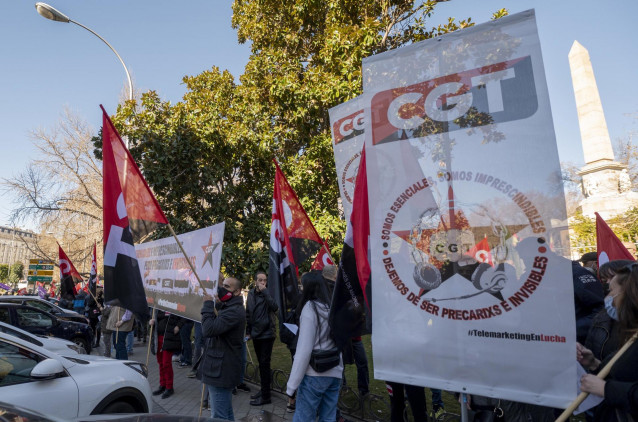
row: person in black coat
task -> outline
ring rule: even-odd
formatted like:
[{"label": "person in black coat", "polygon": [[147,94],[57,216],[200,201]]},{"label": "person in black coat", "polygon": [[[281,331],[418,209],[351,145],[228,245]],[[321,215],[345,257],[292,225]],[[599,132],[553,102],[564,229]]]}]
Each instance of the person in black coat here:
[{"label": "person in black coat", "polygon": [[275,314],[278,310],[277,304],[267,291],[267,276],[264,272],[260,271],[256,273],[255,282],[255,287],[249,291],[247,298],[246,309],[246,333],[247,339],[252,339],[259,364],[261,387],[261,391],[250,397],[253,399],[249,404],[259,406],[271,403],[270,388],[271,390],[271,374],[270,363],[275,337],[276,330],[275,325]]},{"label": "person in black coat", "polygon": [[581,344],[585,342],[589,330],[592,324],[593,318],[600,310],[604,309],[604,294],[602,284],[595,275],[587,269],[581,266],[577,261],[572,261],[572,268],[575,306],[576,318],[577,340]]},{"label": "person in black coat", "polygon": [[149,321],[149,325],[156,325],[157,342],[156,355],[160,373],[160,387],[152,393],[156,395],[162,394],[161,398],[167,398],[174,394],[173,383],[173,377],[172,358],[173,354],[181,352],[181,340],[179,332],[185,321],[183,318],[157,309],[155,317]]},{"label": "person in black coat", "polygon": [[214,296],[204,294],[204,304],[201,311],[202,319],[202,334],[205,340],[205,348],[202,359],[197,371],[197,377],[208,387],[210,404],[212,409],[212,417],[227,420],[234,420],[232,405],[232,389],[240,383],[241,369],[241,354],[246,318],[241,291],[241,283],[238,279],[230,277],[223,280],[222,284]]},{"label": "person in black coat", "polygon": [[[602,421],[606,422],[638,420],[638,342],[634,342],[613,366],[607,378],[603,380],[591,374],[584,375],[581,379],[581,390],[605,398],[597,408],[594,415],[594,421]],[[612,299],[611,305],[612,313],[617,315],[617,322],[619,330],[620,346],[627,342],[638,333],[638,263],[633,263],[617,271],[609,284],[609,295]],[[596,359],[591,350],[577,344],[577,359],[587,370],[595,373],[603,368],[606,363],[611,357],[603,361]]]}]

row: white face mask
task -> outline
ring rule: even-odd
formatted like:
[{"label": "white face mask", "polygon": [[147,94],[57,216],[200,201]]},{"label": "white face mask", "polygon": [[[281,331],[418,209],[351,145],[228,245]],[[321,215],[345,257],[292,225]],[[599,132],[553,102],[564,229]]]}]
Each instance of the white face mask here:
[{"label": "white face mask", "polygon": [[613,299],[618,295],[612,295],[614,296],[609,296],[605,297],[604,302],[606,311],[611,318],[617,321],[618,319],[618,313],[617,309],[613,304]]}]

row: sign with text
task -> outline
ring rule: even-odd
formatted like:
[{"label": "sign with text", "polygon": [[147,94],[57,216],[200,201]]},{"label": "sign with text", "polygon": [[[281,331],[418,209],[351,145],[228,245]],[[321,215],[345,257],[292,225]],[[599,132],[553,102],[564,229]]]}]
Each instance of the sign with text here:
[{"label": "sign with text", "polygon": [[[165,311],[196,321],[202,320],[200,312],[203,304],[203,291],[173,236],[151,242],[135,245],[136,252],[144,287],[149,305]],[[210,227],[178,235],[178,237],[204,286],[207,293],[212,295],[217,286],[218,277],[220,272],[223,239],[225,223],[221,223]]]},{"label": "sign with text", "polygon": [[360,96],[340,105],[331,108],[329,112],[337,178],[345,220],[349,221],[352,208],[355,178],[357,174],[361,152],[364,140],[364,112],[363,107],[365,100]]},{"label": "sign with text", "polygon": [[368,58],[363,63],[364,89],[369,99],[364,109],[367,179],[370,208],[370,261],[372,282],[373,352],[375,359],[375,378],[563,408],[575,397],[574,386],[576,379],[574,302],[570,261],[561,255],[568,252],[567,220],[558,155],[534,12],[528,11]]},{"label": "sign with text", "polygon": [[27,281],[32,282],[43,282],[50,283],[53,279],[53,274],[55,263],[51,261],[36,259],[30,259],[28,268]]}]

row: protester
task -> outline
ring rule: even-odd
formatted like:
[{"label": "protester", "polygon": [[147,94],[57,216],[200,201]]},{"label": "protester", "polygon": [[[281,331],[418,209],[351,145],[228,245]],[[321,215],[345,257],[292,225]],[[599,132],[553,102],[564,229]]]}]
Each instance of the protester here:
[{"label": "protester", "polygon": [[391,422],[404,422],[405,400],[406,395],[409,403],[414,422],[427,422],[427,407],[424,387],[415,386],[394,382],[386,382],[386,387],[390,396],[391,412]]},{"label": "protester", "polygon": [[111,356],[112,341],[112,337],[113,331],[109,330],[107,325],[109,318],[113,308],[107,305],[103,308],[101,318],[100,325],[103,337],[104,350],[103,355],[110,358]]},{"label": "protester", "polygon": [[191,336],[194,324],[194,322],[190,320],[184,320],[184,324],[181,328],[180,334],[181,340],[181,358],[179,364],[179,368],[183,369],[192,366],[192,349]]},{"label": "protester", "polygon": [[[300,319],[297,347],[291,372],[287,386],[287,393],[290,398],[297,391],[296,408],[293,421],[298,422],[314,421],[316,417],[321,422],[334,422],[336,417],[337,404],[343,368],[341,357],[331,336],[328,322],[329,306],[330,299],[327,286],[321,274],[316,272],[311,272],[303,275],[302,279],[303,293],[298,308]],[[324,354],[323,365],[315,356],[320,351]]]},{"label": "protester", "polygon": [[101,335],[100,324],[99,322],[101,313],[102,305],[98,302],[91,296],[88,299],[88,312],[89,324],[93,332],[95,341],[92,347],[94,348],[99,347],[100,339]]},{"label": "protester", "polygon": [[133,315],[131,311],[118,306],[113,306],[107,324],[107,329],[113,332],[112,335],[113,342],[115,346],[116,355],[116,359],[121,360],[128,360],[128,355],[125,344],[127,335],[133,328]]},{"label": "protester", "polygon": [[212,417],[233,421],[234,417],[232,405],[232,388],[239,383],[241,367],[241,349],[244,336],[245,322],[245,313],[241,291],[241,283],[238,279],[231,277],[224,279],[216,294],[212,297],[206,293],[202,311],[202,333],[205,339],[205,350],[200,364],[198,368],[197,377],[207,386],[212,410]]},{"label": "protester", "polygon": [[[204,348],[204,339],[202,333],[202,329],[201,322],[194,322],[194,338],[195,348],[193,358],[193,362],[196,363],[200,359],[202,352]],[[190,370],[187,376],[189,378],[195,378],[197,370],[194,368]]]},{"label": "protester", "polygon": [[278,306],[267,290],[267,275],[262,271],[258,271],[255,277],[255,287],[249,291],[247,298],[246,309],[246,338],[252,340],[259,366],[261,390],[250,397],[254,400],[249,403],[256,406],[272,403],[270,394],[271,386],[271,372],[270,365],[276,330],[275,325],[275,314],[278,310]]},{"label": "protester", "polygon": [[575,306],[577,338],[578,342],[584,343],[588,332],[591,326],[593,318],[601,309],[604,309],[604,294],[602,285],[596,276],[590,269],[583,267],[577,262],[573,260],[572,265],[573,282]]},{"label": "protester", "polygon": [[[584,344],[587,349],[591,350],[595,358],[600,360],[604,360],[618,350],[619,346],[618,329],[616,322],[617,317],[612,302],[613,298],[610,296],[606,296],[604,301],[605,305],[605,309],[599,311],[593,319],[592,324]],[[629,260],[615,260],[606,263],[601,266],[599,270],[600,278],[605,284],[615,276],[617,271],[633,262]]]},{"label": "protester", "polygon": [[160,378],[160,385],[158,389],[153,391],[153,395],[161,395],[161,398],[167,398],[174,394],[173,381],[172,357],[174,353],[179,353],[182,347],[181,342],[180,329],[185,325],[185,319],[160,310],[158,310],[154,319],[149,320],[149,325],[156,325],[157,344],[156,357],[159,366]]},{"label": "protester", "polygon": [[593,274],[597,274],[598,270],[598,257],[597,252],[589,252],[582,255],[580,259],[582,266]]},{"label": "protester", "polygon": [[[596,408],[594,415],[594,421],[625,421],[638,420],[638,342],[634,342],[612,367],[610,372],[605,380],[598,378],[592,374],[586,374],[581,377],[581,390],[604,398],[603,402]],[[633,263],[618,270],[616,275],[609,282],[612,312],[618,315],[619,345],[623,344],[638,332],[638,263]],[[596,358],[592,351],[577,343],[577,359],[587,370],[594,373],[603,368],[606,362]]]}]

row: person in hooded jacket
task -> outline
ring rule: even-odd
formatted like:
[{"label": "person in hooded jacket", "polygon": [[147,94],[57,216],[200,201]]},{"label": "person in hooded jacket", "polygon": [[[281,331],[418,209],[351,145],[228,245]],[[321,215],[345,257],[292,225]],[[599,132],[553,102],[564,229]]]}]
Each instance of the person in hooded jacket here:
[{"label": "person in hooded jacket", "polygon": [[275,325],[275,314],[278,310],[278,305],[268,292],[267,287],[267,276],[264,272],[260,271],[256,273],[255,282],[255,287],[249,291],[247,298],[246,309],[246,337],[252,340],[259,364],[261,387],[261,391],[250,397],[253,399],[249,404],[258,406],[271,403],[270,388],[271,390],[271,376],[270,363],[275,337],[276,330]]},{"label": "person in hooded jacket", "polygon": [[173,381],[173,373],[172,360],[173,354],[181,352],[181,341],[180,330],[185,322],[184,318],[157,309],[155,317],[149,321],[149,325],[156,325],[157,341],[156,358],[159,366],[160,376],[160,385],[158,389],[153,391],[153,395],[161,395],[161,398],[167,398],[174,394]]},{"label": "person in hooded jacket", "polygon": [[204,294],[204,303],[201,311],[202,319],[202,334],[205,340],[205,347],[200,364],[197,369],[197,378],[206,384],[209,394],[209,401],[213,418],[234,421],[234,415],[232,405],[232,389],[239,384],[241,375],[242,347],[246,320],[240,281],[232,276],[224,279],[214,296]]}]

